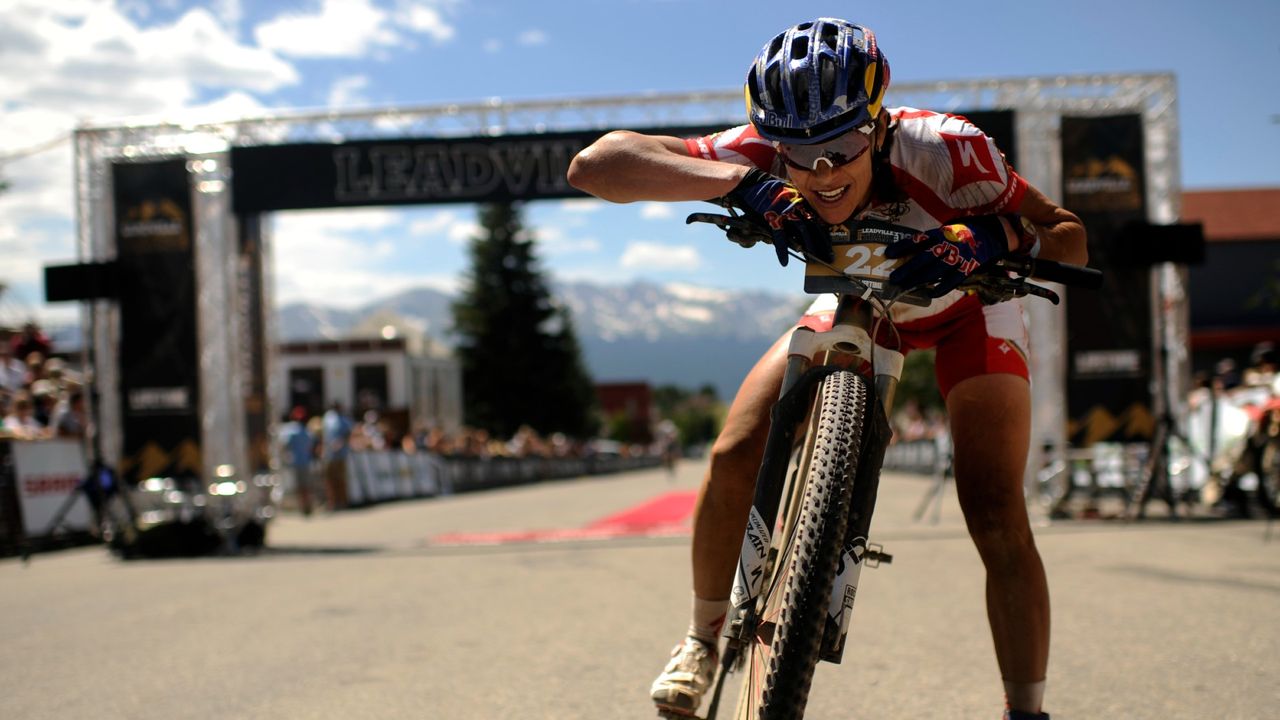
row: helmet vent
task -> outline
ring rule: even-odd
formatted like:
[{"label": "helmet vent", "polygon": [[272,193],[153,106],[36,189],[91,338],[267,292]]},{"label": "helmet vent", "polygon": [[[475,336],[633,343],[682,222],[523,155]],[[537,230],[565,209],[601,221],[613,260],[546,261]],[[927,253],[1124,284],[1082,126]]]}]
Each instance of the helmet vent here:
[{"label": "helmet vent", "polygon": [[821,30],[821,41],[829,48],[833,51],[837,50],[838,39],[839,35],[839,28],[833,24],[824,24]]},{"label": "helmet vent", "polygon": [[809,39],[806,35],[796,38],[791,47],[791,58],[794,60],[801,60],[807,58],[809,51]]},{"label": "helmet vent", "polygon": [[796,76],[798,83],[795,89],[796,112],[802,121],[806,121],[811,117],[809,104],[810,98],[809,88],[810,88],[809,76],[806,72],[805,74]]},{"label": "helmet vent", "polygon": [[785,35],[778,35],[770,45],[765,57],[772,58],[777,56],[781,49]]},{"label": "helmet vent", "polygon": [[781,76],[781,72],[780,68],[776,63],[768,67],[765,72],[764,92],[763,96],[766,101],[766,106],[773,110],[779,110],[776,100],[782,97]]},{"label": "helmet vent", "polygon": [[836,95],[837,71],[834,59],[826,55],[821,55],[818,62],[820,96],[819,107],[824,109],[830,107]]}]

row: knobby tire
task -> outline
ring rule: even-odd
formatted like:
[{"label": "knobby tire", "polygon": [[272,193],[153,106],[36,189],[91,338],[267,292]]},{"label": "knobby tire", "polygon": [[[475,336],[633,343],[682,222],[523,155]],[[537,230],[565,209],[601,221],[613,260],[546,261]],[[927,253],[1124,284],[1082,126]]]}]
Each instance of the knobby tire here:
[{"label": "knobby tire", "polygon": [[[837,371],[824,381],[813,450],[794,539],[783,546],[786,553],[775,566],[785,577],[771,592],[781,592],[775,612],[766,598],[759,626],[772,632],[758,632],[747,652],[745,673],[737,717],[746,720],[798,720],[803,714],[820,650],[833,581],[840,558],[849,511],[849,504],[867,417],[868,392],[864,378],[851,371]],[[765,584],[766,593],[774,586],[774,578]]]}]

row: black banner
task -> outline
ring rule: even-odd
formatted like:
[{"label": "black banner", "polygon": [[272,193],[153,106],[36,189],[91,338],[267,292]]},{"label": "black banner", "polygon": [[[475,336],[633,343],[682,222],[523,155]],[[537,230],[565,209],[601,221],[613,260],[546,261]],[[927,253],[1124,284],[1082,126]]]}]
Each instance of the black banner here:
[{"label": "black banner", "polygon": [[[602,135],[604,131],[452,138],[413,138],[232,148],[230,155],[233,169],[232,200],[235,212],[243,214],[289,209],[384,205],[497,202],[586,196],[565,181],[569,163],[577,153]],[[725,127],[692,126],[650,129],[641,132],[691,137],[717,131]]]},{"label": "black banner", "polygon": [[267,387],[268,383],[266,324],[267,312],[264,301],[265,267],[265,253],[262,247],[262,215],[252,215],[239,218],[239,231],[237,293],[237,310],[240,314],[242,375],[245,385],[245,415],[250,467],[253,472],[265,472],[269,470],[271,456],[268,432],[271,420],[268,415]]},{"label": "black banner", "polygon": [[1142,116],[1133,114],[1103,117],[1063,117],[1061,122],[1064,206],[1081,217],[1088,232],[1089,265],[1105,270],[1104,285],[1099,291],[1070,291],[1067,304],[1068,344],[1068,438],[1074,446],[1086,447],[1098,442],[1139,442],[1151,439],[1154,427],[1150,385],[1152,334],[1149,265],[1124,264],[1121,231],[1129,222],[1146,220]]},{"label": "black banner", "polygon": [[1017,169],[1016,154],[1015,114],[1013,110],[990,110],[984,111],[960,112],[954,113],[962,116],[994,140],[997,146],[1004,154],[1009,163],[1015,170]]},{"label": "black banner", "polygon": [[134,483],[152,476],[199,474],[200,468],[199,375],[192,207],[185,159],[143,163],[120,163],[113,165],[120,318],[120,371],[123,424],[123,455],[119,472],[121,479]]},{"label": "black banner", "polygon": [[[278,210],[383,205],[504,202],[522,200],[553,199],[587,196],[567,184],[566,175],[572,157],[606,132],[594,131],[446,138],[402,138],[385,140],[241,147],[231,149],[233,210],[242,215]],[[964,112],[964,117],[992,137],[1013,163],[1015,142],[1012,110]],[[693,137],[720,131],[727,125],[642,128],[640,133]]]}]

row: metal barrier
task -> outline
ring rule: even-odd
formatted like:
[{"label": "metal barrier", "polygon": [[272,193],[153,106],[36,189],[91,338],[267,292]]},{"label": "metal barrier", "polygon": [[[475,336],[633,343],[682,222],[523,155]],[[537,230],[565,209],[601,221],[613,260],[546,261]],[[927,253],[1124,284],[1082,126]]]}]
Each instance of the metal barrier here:
[{"label": "metal barrier", "polygon": [[887,449],[883,466],[885,470],[924,474],[935,474],[949,461],[949,445],[929,439],[894,443]]},{"label": "metal barrier", "polygon": [[386,450],[353,452],[347,458],[348,502],[354,506],[404,499],[454,494],[557,479],[600,475],[659,466],[662,458],[655,456],[625,457],[614,455],[599,455],[577,458],[444,457],[427,453],[409,453]]}]

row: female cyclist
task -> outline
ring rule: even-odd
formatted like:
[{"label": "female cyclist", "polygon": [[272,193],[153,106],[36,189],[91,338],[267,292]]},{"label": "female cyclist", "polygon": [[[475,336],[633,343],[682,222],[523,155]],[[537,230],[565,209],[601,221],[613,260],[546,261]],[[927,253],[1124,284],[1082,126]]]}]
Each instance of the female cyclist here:
[{"label": "female cyclist", "polygon": [[[911,257],[890,276],[896,284],[910,286],[934,282],[934,301],[926,308],[898,305],[892,310],[906,349],[936,347],[937,380],[946,404],[954,444],[956,485],[966,524],[986,569],[986,607],[1006,692],[1006,719],[1040,718],[1049,646],[1049,598],[1044,570],[1031,533],[1022,488],[1030,435],[1030,405],[1025,328],[1018,304],[983,305],[976,296],[953,289],[979,267],[1011,252],[1082,264],[1086,261],[1086,234],[1078,218],[1054,204],[1012,170],[992,141],[964,118],[914,109],[881,107],[890,77],[889,66],[870,29],[838,19],[822,18],[786,29],[763,46],[747,74],[746,93],[749,124],[691,140],[614,130],[581,152],[569,167],[570,184],[612,202],[712,200],[733,206],[770,225],[780,263],[786,265],[789,244],[830,260],[829,226],[873,218],[920,230],[918,237],[886,247],[887,257]],[[778,398],[789,332],[760,359],[742,383],[715,444],[695,511],[692,543],[693,597],[691,625],[650,692],[660,710],[692,716],[711,682],[718,653],[718,642],[768,428],[770,405]],[[814,303],[799,323],[819,330],[830,325],[834,303],[826,295]]]}]

